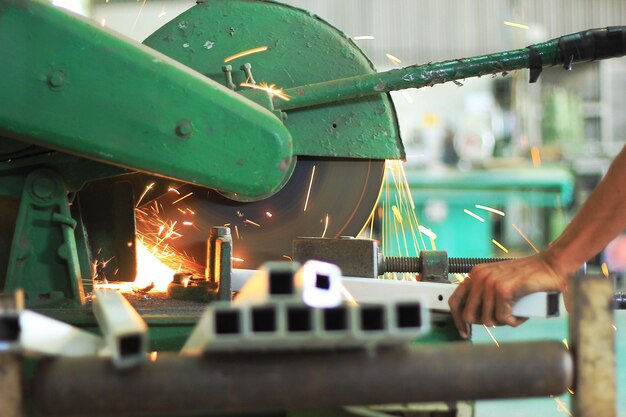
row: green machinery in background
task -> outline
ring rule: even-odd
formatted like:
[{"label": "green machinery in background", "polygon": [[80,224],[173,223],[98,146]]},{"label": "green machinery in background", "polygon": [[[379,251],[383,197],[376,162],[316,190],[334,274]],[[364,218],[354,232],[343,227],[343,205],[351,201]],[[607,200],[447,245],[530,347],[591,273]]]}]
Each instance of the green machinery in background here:
[{"label": "green machinery in background", "polygon": [[[538,210],[545,209],[560,209],[569,207],[574,198],[574,176],[568,170],[560,168],[527,168],[521,167],[516,169],[500,169],[463,171],[453,170],[428,170],[406,169],[406,176],[410,193],[415,205],[415,210],[418,220],[436,235],[435,244],[437,248],[444,249],[455,256],[474,257],[509,256],[493,244],[495,221],[510,224],[510,218],[492,214],[487,211],[475,208],[475,204],[506,211],[510,207],[525,207],[539,212],[537,218],[543,219],[540,227],[542,232],[533,242],[536,246],[543,247],[555,237],[551,233],[560,227],[559,219]],[[392,244],[386,251],[388,255],[417,256],[413,247],[409,244],[409,253],[398,253],[398,247]],[[380,203],[381,207],[389,200],[388,204],[400,206],[397,196],[383,193]],[[465,208],[480,216],[484,221],[476,219],[464,212]],[[427,248],[431,249],[430,239],[424,235]],[[404,223],[405,234],[409,236],[411,232]],[[524,245],[530,254],[532,249],[525,241]]]}]

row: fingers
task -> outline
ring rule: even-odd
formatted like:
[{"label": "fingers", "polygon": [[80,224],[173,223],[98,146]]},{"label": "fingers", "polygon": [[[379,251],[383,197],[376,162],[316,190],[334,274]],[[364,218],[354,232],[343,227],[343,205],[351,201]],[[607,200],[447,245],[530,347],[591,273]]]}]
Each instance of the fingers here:
[{"label": "fingers", "polygon": [[500,323],[496,320],[495,313],[495,289],[492,281],[486,281],[483,287],[482,314],[481,320],[483,324],[489,327]]},{"label": "fingers", "polygon": [[469,327],[463,319],[462,315],[465,304],[465,301],[467,294],[471,287],[471,281],[467,279],[459,285],[448,301],[455,325],[461,337],[465,339],[469,338]]},{"label": "fingers", "polygon": [[478,323],[480,320],[483,298],[483,280],[478,278],[477,276],[472,276],[472,283],[464,306],[462,317],[465,323]]},{"label": "fingers", "polygon": [[517,327],[528,319],[513,316],[512,311],[512,307],[516,300],[514,297],[514,291],[512,286],[502,282],[499,282],[494,286],[495,290],[495,317],[498,324],[503,324]]}]

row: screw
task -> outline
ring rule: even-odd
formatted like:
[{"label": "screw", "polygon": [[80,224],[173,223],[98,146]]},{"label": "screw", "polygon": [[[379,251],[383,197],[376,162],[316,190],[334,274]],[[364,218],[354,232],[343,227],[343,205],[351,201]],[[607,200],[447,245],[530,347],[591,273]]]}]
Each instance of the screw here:
[{"label": "screw", "polygon": [[246,78],[246,82],[253,84],[257,84],[253,77],[251,70],[251,64],[249,63],[244,63],[240,68],[245,74]]},{"label": "screw", "polygon": [[59,70],[49,71],[47,78],[47,81],[50,88],[54,90],[60,90],[63,86],[65,83],[65,76],[63,72]]},{"label": "screw", "polygon": [[185,138],[190,137],[193,131],[193,127],[192,123],[188,119],[184,119],[177,124],[175,131],[178,136]]},{"label": "screw", "polygon": [[224,72],[226,80],[226,85],[229,89],[234,90],[235,90],[236,86],[233,82],[232,75],[232,66],[230,65],[226,65],[222,66],[222,68],[223,73]]},{"label": "screw", "polygon": [[[420,257],[385,257],[383,263],[385,272],[413,272],[418,273],[422,272],[422,263]],[[479,264],[500,262],[505,261],[512,260],[515,258],[455,258],[453,257],[448,259],[450,273],[469,273],[473,267]]]}]

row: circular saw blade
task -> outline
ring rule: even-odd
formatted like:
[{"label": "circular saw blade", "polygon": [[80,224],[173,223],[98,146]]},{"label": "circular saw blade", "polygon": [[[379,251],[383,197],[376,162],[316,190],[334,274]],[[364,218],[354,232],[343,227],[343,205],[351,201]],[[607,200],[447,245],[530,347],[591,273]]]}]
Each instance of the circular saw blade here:
[{"label": "circular saw blade", "polygon": [[[319,106],[290,110],[284,122],[294,139],[294,153],[298,156],[294,173],[283,189],[273,196],[257,202],[234,202],[215,191],[187,185],[158,198],[159,216],[171,225],[176,222],[176,238],[163,243],[194,258],[197,264],[205,264],[206,242],[211,226],[230,225],[233,237],[234,268],[255,268],[266,261],[290,257],[292,241],[295,237],[357,235],[371,214],[380,192],[384,170],[384,160],[367,158],[388,155],[388,146],[401,147],[395,111],[388,95],[381,94]],[[350,38],[318,17],[298,8],[274,2],[241,0],[213,0],[209,2],[202,2],[167,23],[144,41],[146,45],[178,61],[212,80],[241,92],[240,84],[249,79],[240,66],[249,62],[256,81],[287,88],[375,72],[373,65]],[[364,159],[330,159],[318,155],[350,155]],[[207,169],[211,169],[211,156],[207,156]],[[262,52],[248,54],[261,46]],[[242,53],[245,58],[231,58]],[[138,221],[137,228],[141,232],[142,223]]]},{"label": "circular saw blade", "polygon": [[181,236],[171,243],[179,251],[184,252],[198,263],[204,264],[206,255],[206,243],[211,226],[229,225],[233,236],[233,266],[237,268],[256,268],[266,261],[290,259],[293,238],[311,236],[339,237],[343,235],[356,236],[362,229],[371,214],[380,192],[384,170],[384,160],[299,158],[292,178],[280,192],[265,200],[247,203],[232,201],[215,191],[190,185],[184,185],[177,189],[178,193],[167,193],[157,199],[161,217],[185,226],[177,228]]}]

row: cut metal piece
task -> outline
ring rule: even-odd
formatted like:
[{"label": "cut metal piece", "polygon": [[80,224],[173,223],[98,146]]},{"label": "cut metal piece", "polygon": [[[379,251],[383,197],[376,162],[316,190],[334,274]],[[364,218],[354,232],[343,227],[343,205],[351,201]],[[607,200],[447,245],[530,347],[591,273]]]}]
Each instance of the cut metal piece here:
[{"label": "cut metal piece", "polygon": [[[51,360],[39,363],[34,373],[33,381],[36,412],[42,416],[86,416],[148,414],[167,415],[208,412],[231,412],[235,413],[294,410],[333,409],[344,406],[440,401],[449,401],[560,395],[572,383],[572,357],[560,341],[501,344],[500,348],[492,344],[478,345],[462,343],[410,346],[382,349],[284,353],[212,355],[196,358],[170,354],[160,354],[158,359],[120,377],[107,361],[97,358]],[[186,393],[182,395],[171,395],[175,392]]]},{"label": "cut metal piece", "polygon": [[244,305],[259,304],[268,302],[272,299],[277,300],[281,299],[286,300],[297,300],[299,293],[301,293],[301,288],[296,288],[295,275],[300,266],[299,264],[290,262],[269,262],[262,265],[261,268],[254,272],[246,282],[240,289],[234,301],[235,305]]},{"label": "cut metal piece", "polygon": [[126,368],[138,365],[146,360],[149,345],[147,325],[137,312],[130,304],[123,295],[116,290],[100,289],[94,291],[93,311],[104,337],[107,346],[110,351],[114,365],[119,368]]},{"label": "cut metal piece", "polygon": [[312,260],[305,262],[297,272],[295,278],[296,287],[301,288],[301,298],[304,303],[310,307],[325,308],[335,307],[342,303],[343,299],[341,292],[341,270],[336,265],[326,262]]},{"label": "cut metal piece", "polygon": [[76,357],[97,355],[104,349],[105,345],[104,339],[94,334],[30,310],[24,310],[20,315],[20,324],[21,328],[20,345],[24,350],[52,356]]},{"label": "cut metal piece", "polygon": [[270,262],[265,264],[249,278],[239,290],[234,304],[240,305],[261,304],[277,300],[297,300],[310,307],[319,308],[337,307],[343,300],[341,292],[341,271],[336,265],[325,262],[315,261],[309,261],[301,266],[297,263],[283,261],[285,262]]},{"label": "cut metal piece", "polygon": [[262,351],[271,350],[285,351],[321,349],[370,348],[376,346],[391,346],[405,343],[427,333],[429,329],[429,317],[427,308],[416,298],[409,300],[369,303],[361,305],[342,305],[326,308],[311,308],[297,301],[280,301],[263,304],[233,306],[226,303],[214,303],[208,307],[181,351],[185,355],[198,355],[210,352]]}]

